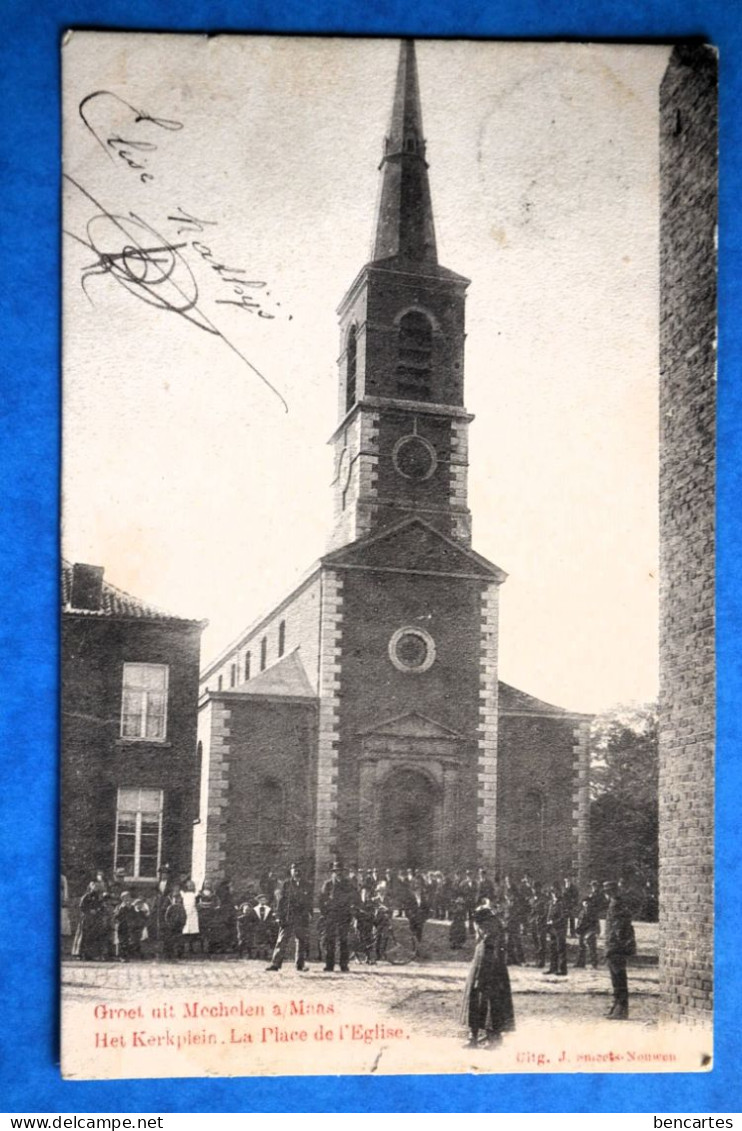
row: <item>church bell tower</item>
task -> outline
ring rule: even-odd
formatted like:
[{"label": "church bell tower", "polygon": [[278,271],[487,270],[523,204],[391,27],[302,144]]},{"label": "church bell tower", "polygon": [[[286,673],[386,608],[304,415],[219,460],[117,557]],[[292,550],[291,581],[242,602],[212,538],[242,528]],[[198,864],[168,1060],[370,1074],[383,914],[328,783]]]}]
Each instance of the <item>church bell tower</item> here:
[{"label": "church bell tower", "polygon": [[468,280],[438,263],[414,43],[406,40],[401,45],[390,127],[384,143],[372,257],[356,278],[339,307],[340,336],[338,426],[330,441],[334,446],[334,524],[329,548],[339,548],[413,514],[464,546],[471,542],[471,519],[467,504],[467,429],[472,418],[464,407],[464,306]]}]

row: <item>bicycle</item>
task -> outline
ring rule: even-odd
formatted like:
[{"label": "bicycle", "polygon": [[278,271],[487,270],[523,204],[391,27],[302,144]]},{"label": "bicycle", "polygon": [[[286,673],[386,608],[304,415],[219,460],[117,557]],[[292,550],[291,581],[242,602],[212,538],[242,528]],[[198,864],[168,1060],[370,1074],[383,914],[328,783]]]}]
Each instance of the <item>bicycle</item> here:
[{"label": "bicycle", "polygon": [[393,965],[405,965],[418,957],[419,945],[406,918],[391,919],[381,927],[375,925],[369,939],[364,942],[355,920],[352,924],[348,935],[350,959],[359,963],[372,964],[376,961],[385,961]]}]

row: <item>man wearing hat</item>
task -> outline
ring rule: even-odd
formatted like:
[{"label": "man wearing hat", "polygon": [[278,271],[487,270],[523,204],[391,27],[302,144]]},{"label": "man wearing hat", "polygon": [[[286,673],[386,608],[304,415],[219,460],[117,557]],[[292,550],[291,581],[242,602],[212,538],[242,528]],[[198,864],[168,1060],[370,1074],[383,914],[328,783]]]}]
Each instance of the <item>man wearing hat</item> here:
[{"label": "man wearing hat", "polygon": [[549,969],[544,973],[553,974],[562,977],[567,976],[567,930],[568,918],[560,885],[555,883],[550,890],[550,898],[546,918],[546,930],[549,947]]},{"label": "man wearing hat", "polygon": [[301,971],[307,969],[306,962],[309,938],[309,924],[312,908],[311,894],[305,885],[299,864],[291,864],[288,878],[281,884],[277,907],[279,931],[271,963],[265,970],[270,971],[278,971],[281,967],[292,939],[296,938],[296,968]]},{"label": "man wearing hat", "polygon": [[347,972],[349,956],[348,936],[356,898],[356,889],[351,879],[343,874],[341,863],[337,858],[331,865],[330,876],[323,885],[319,902],[320,911],[324,920],[324,937],[325,971],[332,972],[337,958],[341,971]]},{"label": "man wearing hat", "polygon": [[635,935],[629,907],[619,891],[618,884],[611,880],[603,883],[603,890],[608,900],[605,929],[605,954],[610,973],[613,991],[613,1003],[608,1015],[612,1020],[627,1020],[629,1015],[629,997],[627,975],[627,959],[636,953]]},{"label": "man wearing hat", "polygon": [[152,899],[151,908],[151,917],[148,930],[155,947],[156,959],[163,958],[166,935],[165,915],[170,905],[173,886],[170,873],[170,867],[169,863],[163,863],[158,869],[158,878],[156,891]]}]

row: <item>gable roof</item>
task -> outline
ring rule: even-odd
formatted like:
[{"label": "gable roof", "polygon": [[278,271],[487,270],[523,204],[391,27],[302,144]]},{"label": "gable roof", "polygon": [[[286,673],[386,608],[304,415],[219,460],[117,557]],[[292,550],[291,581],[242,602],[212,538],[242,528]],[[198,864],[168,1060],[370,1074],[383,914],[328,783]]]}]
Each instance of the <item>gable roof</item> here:
[{"label": "gable roof", "polygon": [[324,555],[322,565],[338,568],[374,569],[392,572],[436,574],[502,582],[507,578],[506,573],[481,555],[446,535],[417,515],[413,515]]},{"label": "gable roof", "polygon": [[256,696],[260,695],[311,698],[317,697],[307,675],[299,654],[299,646],[271,666],[251,679],[229,690],[229,694]]},{"label": "gable roof", "polygon": [[570,711],[566,709],[549,703],[530,695],[499,680],[498,689],[498,714],[527,715],[539,715],[543,717],[556,717],[593,718],[589,714]]},{"label": "gable roof", "polygon": [[61,571],[62,591],[62,613],[98,618],[129,618],[142,620],[163,621],[207,625],[207,621],[192,620],[161,609],[102,580],[101,589],[100,604],[98,608],[85,608],[72,605],[73,564],[63,559]]}]

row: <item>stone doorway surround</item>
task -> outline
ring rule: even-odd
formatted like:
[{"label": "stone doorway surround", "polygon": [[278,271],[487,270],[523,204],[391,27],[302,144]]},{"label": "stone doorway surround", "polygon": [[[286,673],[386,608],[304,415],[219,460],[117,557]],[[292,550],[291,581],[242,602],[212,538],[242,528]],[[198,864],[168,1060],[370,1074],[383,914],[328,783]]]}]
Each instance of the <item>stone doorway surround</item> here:
[{"label": "stone doorway surround", "polygon": [[401,863],[384,860],[384,800],[397,775],[418,775],[429,793],[432,823],[430,834],[431,858],[424,866],[445,869],[454,868],[458,851],[460,795],[464,739],[452,730],[417,712],[410,713],[387,720],[360,734],[359,861],[363,866],[384,866]]}]

